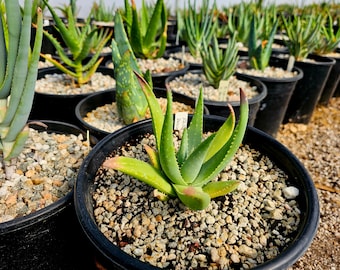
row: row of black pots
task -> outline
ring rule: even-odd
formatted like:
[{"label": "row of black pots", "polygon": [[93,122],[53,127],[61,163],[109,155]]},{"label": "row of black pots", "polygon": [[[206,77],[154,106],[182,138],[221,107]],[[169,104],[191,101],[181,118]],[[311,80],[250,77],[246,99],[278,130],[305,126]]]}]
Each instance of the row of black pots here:
[{"label": "row of black pots", "polygon": [[[102,163],[110,153],[124,144],[141,135],[152,132],[152,121],[148,119],[127,126],[107,136],[96,145],[83,162],[76,182],[74,194],[74,200],[77,217],[86,236],[94,251],[96,263],[104,269],[160,269],[140,261],[124,252],[105,237],[96,224],[93,211],[93,202],[92,193],[95,188],[94,179]],[[287,248],[276,257],[254,268],[255,269],[286,269],[299,259],[305,252],[311,243],[317,229],[319,220],[319,206],[317,194],[312,180],[306,170],[297,158],[284,146],[277,141],[271,136],[253,127],[248,127],[244,142],[245,143],[265,154],[276,163],[283,171],[289,175],[290,183],[299,188],[300,193],[297,199],[301,209],[301,221],[297,231]],[[204,115],[204,129],[214,131],[224,122],[225,118],[212,115]]]},{"label": "row of black pots", "polygon": [[[75,214],[73,199],[73,189],[67,195],[50,205],[25,216],[16,218],[6,222],[0,223],[0,269],[6,270],[13,269],[23,270],[40,269],[89,269],[89,266],[92,262],[92,254],[88,252],[89,248],[89,244],[81,230]],[[60,134],[83,134],[85,140],[87,136],[86,132],[74,125],[63,122],[44,120],[40,121],[47,125],[46,129],[40,125],[31,124],[30,126],[35,129],[41,131],[53,132]],[[97,138],[91,135],[89,139],[92,147],[98,142]]]}]

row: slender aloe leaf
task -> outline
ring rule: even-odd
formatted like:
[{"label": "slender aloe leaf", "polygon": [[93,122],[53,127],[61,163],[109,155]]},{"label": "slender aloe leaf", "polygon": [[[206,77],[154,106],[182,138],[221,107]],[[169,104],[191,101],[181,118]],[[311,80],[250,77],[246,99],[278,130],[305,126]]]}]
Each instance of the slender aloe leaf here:
[{"label": "slender aloe leaf", "polygon": [[136,72],[134,72],[137,77],[145,96],[147,100],[149,106],[152,119],[153,129],[155,135],[156,141],[157,149],[160,149],[160,145],[161,139],[162,129],[164,120],[164,116],[162,110],[158,101],[152,89],[149,84],[141,75]]},{"label": "slender aloe leaf", "polygon": [[146,31],[145,37],[143,41],[144,46],[148,47],[152,45],[154,42],[158,33],[157,32],[159,25],[160,20],[162,23],[162,19],[161,16],[164,9],[165,11],[165,8],[163,0],[157,0],[156,4],[149,23],[149,27],[147,29],[147,33]]},{"label": "slender aloe leaf", "polygon": [[11,44],[8,48],[7,65],[5,78],[3,82],[1,82],[0,89],[0,99],[7,98],[10,91],[14,69],[19,43],[16,41],[19,39],[21,28],[22,19],[21,15],[20,8],[18,1],[8,0],[5,1],[8,24],[8,44]]},{"label": "slender aloe leaf", "polygon": [[171,91],[167,90],[167,107],[166,112],[164,118],[161,136],[161,140],[159,146],[159,151],[160,161],[162,169],[167,176],[173,183],[181,185],[186,185],[186,184],[181,174],[178,162],[177,163],[176,153],[173,141],[173,123],[172,102],[172,98]]},{"label": "slender aloe leaf", "polygon": [[210,146],[209,150],[205,158],[205,161],[209,160],[212,156],[214,156],[223,145],[226,144],[232,135],[235,127],[235,124],[236,120],[234,111],[231,105],[229,104],[228,103],[228,107],[230,111],[230,114],[227,119],[215,134],[214,140],[213,141]]},{"label": "slender aloe leaf", "polygon": [[192,184],[192,185],[197,186],[203,186],[219,174],[222,169],[230,162],[241,144],[247,127],[249,110],[248,106],[248,102],[244,92],[241,88],[240,90],[240,99],[241,97],[240,106],[240,118],[231,138],[228,141],[219,151],[206,162],[204,163],[200,172],[198,176]]},{"label": "slender aloe leaf", "polygon": [[151,165],[156,169],[160,171],[161,171],[161,167],[159,159],[159,156],[157,150],[153,149],[152,147],[148,145],[144,145],[144,148],[148,155],[150,162]]},{"label": "slender aloe leaf", "polygon": [[177,195],[182,202],[191,209],[196,210],[202,210],[206,208],[210,203],[210,198],[209,194],[205,193],[200,187],[186,186],[177,185],[173,185]]},{"label": "slender aloe leaf", "polygon": [[[41,48],[43,33],[42,34],[43,25],[43,21],[42,12],[40,8],[37,12],[37,28],[33,50],[29,62],[27,76],[25,79],[22,93],[20,97],[18,106],[16,110],[13,118],[10,124],[10,128],[8,133],[4,139],[10,141],[15,140],[18,135],[26,124],[32,105],[34,96],[36,79],[37,79],[39,56]],[[21,61],[25,61],[25,59],[18,59],[17,65],[22,65]]]},{"label": "slender aloe leaf", "polygon": [[14,157],[18,156],[24,147],[26,141],[29,135],[29,128],[27,127],[20,132],[16,138],[16,140],[8,141],[2,141],[3,151],[4,158],[5,160],[9,160]]},{"label": "slender aloe leaf", "polygon": [[120,171],[131,176],[136,178],[166,194],[170,196],[176,196],[174,189],[170,183],[165,179],[163,177],[161,173],[151,165],[143,161],[137,159],[121,156],[108,159],[104,161],[103,166],[109,168]]},{"label": "slender aloe leaf", "polygon": [[194,115],[193,115],[192,119],[188,128],[188,152],[189,154],[202,142],[203,124],[204,100],[203,95],[203,89],[201,86],[200,90],[199,95],[196,106]]},{"label": "slender aloe leaf", "polygon": [[178,161],[179,166],[181,167],[183,163],[186,159],[189,154],[188,143],[188,134],[187,129],[186,127],[183,131],[182,136],[181,143],[178,151],[176,156]]},{"label": "slender aloe leaf", "polygon": [[2,61],[0,61],[0,87],[6,76],[7,58],[7,47],[4,29],[5,25],[3,23],[3,16],[0,16],[0,59],[2,59]]}]

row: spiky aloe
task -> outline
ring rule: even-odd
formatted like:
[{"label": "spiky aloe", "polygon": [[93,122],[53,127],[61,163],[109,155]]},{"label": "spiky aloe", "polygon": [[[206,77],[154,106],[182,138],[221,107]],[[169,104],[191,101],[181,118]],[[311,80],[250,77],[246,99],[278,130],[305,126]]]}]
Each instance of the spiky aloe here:
[{"label": "spiky aloe", "polygon": [[[116,12],[115,17],[115,37],[112,41],[112,58],[114,65],[114,77],[116,81],[116,102],[119,115],[126,125],[144,118],[148,105],[147,101],[144,95],[140,85],[134,73],[134,71],[140,72],[136,59],[129,42],[120,12]],[[151,77],[149,72],[147,80],[151,83]]]},{"label": "spiky aloe", "polygon": [[[142,2],[142,8],[138,11],[134,0],[131,0],[131,5],[125,0],[125,18],[127,29],[127,31],[131,46],[136,57],[146,59],[152,59],[162,57],[166,48],[167,36],[167,11],[163,0],[158,0],[154,6],[150,7],[147,6],[144,0]],[[152,10],[152,14],[150,14],[150,10]]]},{"label": "spiky aloe", "polygon": [[305,59],[314,50],[317,45],[319,41],[320,33],[320,28],[322,24],[323,19],[322,14],[314,15],[316,14],[294,14],[286,18],[285,16],[281,16],[284,30],[286,31],[286,35],[288,36],[288,40],[285,42],[289,51],[290,55],[294,56],[297,61],[301,61]]},{"label": "spiky aloe", "polygon": [[32,16],[32,0],[25,0],[24,4],[23,17],[21,14],[20,6],[18,0],[5,0],[5,4],[6,16],[0,16],[0,115],[0,145],[5,161],[15,157],[22,151],[29,131],[27,123],[33,100],[35,84],[37,76],[39,56],[42,40],[42,29],[43,23],[42,12],[39,7],[37,13],[36,28],[37,28],[33,50],[30,53],[30,39]]},{"label": "spiky aloe", "polygon": [[[320,31],[321,31],[321,35],[320,40],[317,44],[314,51],[317,54],[321,55],[333,52],[337,49],[340,43],[340,28],[335,29],[334,25],[334,21],[330,13],[331,12],[327,12],[326,18],[326,22],[322,24]],[[340,23],[340,18],[339,21]]]},{"label": "spiky aloe", "polygon": [[230,115],[219,129],[207,138],[203,139],[203,90],[201,89],[195,112],[188,128],[184,129],[180,146],[177,153],[173,141],[173,128],[172,95],[170,90],[167,91],[167,108],[164,116],[152,89],[142,77],[137,74],[142,86],[150,108],[154,133],[156,140],[156,150],[148,146],[144,147],[150,158],[150,163],[129,157],[121,156],[116,156],[105,161],[102,166],[120,171],[138,179],[155,188],[167,196],[179,198],[185,205],[194,210],[201,210],[207,208],[212,198],[222,196],[236,189],[238,185],[238,180],[220,181],[212,181],[226,166],[232,159],[241,144],[246,130],[248,119],[248,103],[244,92],[240,89],[240,118],[235,128],[235,113],[230,105]]},{"label": "spiky aloe", "polygon": [[256,32],[256,23],[255,16],[253,16],[250,29],[248,41],[248,54],[250,65],[253,68],[259,70],[263,70],[268,66],[272,51],[272,47],[274,40],[275,35],[278,25],[278,20],[276,20],[272,27],[271,31],[269,35],[268,39],[262,40],[257,36]]},{"label": "spiky aloe", "polygon": [[214,14],[216,10],[216,4],[215,1],[212,8],[209,7],[209,0],[204,0],[200,9],[197,14],[196,0],[192,6],[191,1],[188,2],[188,7],[184,9],[182,13],[178,12],[179,27],[180,29],[182,39],[186,42],[190,52],[192,56],[196,57],[196,58],[200,57],[200,52],[204,43],[209,44],[215,32],[218,25],[218,21]]},{"label": "spiky aloe", "polygon": [[[103,59],[100,55],[103,48],[112,36],[112,31],[99,29],[91,25],[91,19],[89,16],[83,26],[79,27],[78,25],[73,10],[72,6],[69,5],[64,8],[67,13],[67,23],[64,22],[57,14],[54,8],[49,4],[47,0],[43,0],[53,17],[57,29],[66,45],[69,52],[62,47],[57,38],[46,31],[44,31],[44,35],[52,42],[61,60],[59,60],[48,54],[42,54],[40,55],[64,73],[72,77],[77,85],[81,85],[88,82],[96,71]],[[95,47],[95,52],[91,55],[91,59],[86,63],[83,61],[90,55],[90,51]],[[98,35],[97,31],[106,31],[103,33]],[[95,40],[97,43],[93,44]]]},{"label": "spiky aloe", "polygon": [[201,52],[201,56],[203,64],[203,70],[206,77],[209,83],[216,89],[218,89],[220,84],[221,80],[226,80],[233,75],[236,69],[238,58],[238,46],[237,48],[235,37],[231,37],[228,41],[227,48],[223,50],[220,48],[216,37],[214,35],[211,46],[208,46],[204,41],[203,48]]}]

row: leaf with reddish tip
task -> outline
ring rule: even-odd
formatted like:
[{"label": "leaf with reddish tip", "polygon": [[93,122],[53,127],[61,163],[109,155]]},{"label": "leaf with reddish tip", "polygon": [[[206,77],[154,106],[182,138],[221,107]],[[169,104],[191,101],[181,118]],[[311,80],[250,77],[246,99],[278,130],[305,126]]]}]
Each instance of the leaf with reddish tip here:
[{"label": "leaf with reddish tip", "polygon": [[210,201],[210,197],[209,194],[205,193],[200,187],[187,186],[177,185],[173,185],[179,199],[187,206],[191,209],[194,210],[202,210],[209,206]]}]

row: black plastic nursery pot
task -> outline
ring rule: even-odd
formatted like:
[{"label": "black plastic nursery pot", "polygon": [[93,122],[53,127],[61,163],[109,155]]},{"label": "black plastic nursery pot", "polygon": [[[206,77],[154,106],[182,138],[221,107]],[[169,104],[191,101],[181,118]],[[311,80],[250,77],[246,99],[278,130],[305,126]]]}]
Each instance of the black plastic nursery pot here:
[{"label": "black plastic nursery pot", "polygon": [[304,75],[302,79],[297,82],[295,89],[292,95],[286,111],[283,123],[290,123],[288,122],[308,124],[310,121],[315,108],[319,100],[324,88],[329,75],[332,68],[335,63],[334,59],[326,57],[314,55],[309,55],[307,59],[309,59],[312,61],[296,61],[294,65],[302,70]]},{"label": "black plastic nursery pot", "polygon": [[[91,111],[101,106],[115,102],[115,91],[114,89],[108,90],[96,93],[93,94],[85,98],[78,103],[75,109],[75,113],[78,121],[78,125],[87,130],[94,136],[99,139],[103,139],[107,135],[111,133],[104,130],[98,128],[84,121],[84,117]],[[173,101],[180,102],[195,108],[195,101],[185,96],[178,93],[172,93],[173,97]],[[157,88],[154,88],[154,92],[157,97],[161,97],[166,98],[166,90]],[[204,107],[205,114],[209,114],[207,107]]]},{"label": "black plastic nursery pot", "polygon": [[[87,254],[87,247],[89,246],[83,235],[75,214],[73,202],[73,189],[67,195],[48,206],[26,216],[19,217],[6,222],[0,223],[0,269],[6,270],[13,269],[23,270],[40,269],[88,269],[89,258],[90,254]],[[71,124],[54,121],[41,121],[49,126],[46,131],[64,134],[83,134],[86,139],[86,132]],[[30,126],[37,130],[46,130],[42,126],[35,125]],[[92,135],[90,139],[93,145],[98,141]]]},{"label": "black plastic nursery pot", "polygon": [[[93,93],[86,93],[73,95],[69,95],[65,94],[63,95],[44,93],[35,92],[31,113],[29,119],[36,119],[60,121],[65,122],[76,125],[78,123],[75,115],[74,110],[79,101]],[[39,69],[38,74],[38,80],[44,77],[48,74],[62,74],[63,72],[58,69],[54,67],[45,68]],[[101,66],[96,71],[113,77],[113,69]]]},{"label": "black plastic nursery pot", "polygon": [[[256,87],[259,94],[254,97],[248,99],[249,107],[249,116],[248,125],[253,126],[255,122],[256,116],[259,109],[262,101],[267,95],[267,88],[265,84],[258,79],[249,77],[242,74],[236,73],[235,75],[238,80],[245,81],[249,83],[251,87]],[[226,102],[220,101],[215,101],[204,99],[204,104],[208,109],[210,114],[224,117],[228,117],[230,112]],[[235,113],[237,119],[240,112],[240,101],[231,101],[227,102],[234,108]],[[177,76],[171,76],[166,79],[166,86],[171,81],[179,77]],[[200,74],[204,71],[197,69],[195,70],[191,70],[190,73],[196,74]],[[176,93],[176,89],[172,89],[168,88],[174,93]],[[195,100],[195,98],[187,96],[192,99]]]},{"label": "black plastic nursery pot", "polygon": [[[293,77],[287,78],[279,78],[261,77],[244,74],[246,76],[252,77],[257,79],[261,81],[266,85],[267,89],[267,93],[266,97],[262,100],[258,111],[257,112],[255,122],[253,126],[265,132],[274,137],[276,137],[276,135],[284,118],[288,105],[294,90],[297,83],[303,76],[303,72],[300,68],[294,67],[292,71],[297,73],[297,75]],[[269,65],[286,69],[288,61],[279,59],[276,59]]]},{"label": "black plastic nursery pot", "polygon": [[329,76],[327,80],[324,88],[322,92],[319,100],[319,104],[326,106],[329,102],[331,98],[334,94],[337,88],[340,84],[340,49],[336,51],[339,55],[339,56],[335,57],[331,57],[336,61],[330,72]]},{"label": "black plastic nursery pot", "polygon": [[[94,183],[95,176],[102,163],[105,159],[113,150],[118,148],[125,142],[144,134],[152,132],[152,123],[150,119],[135,123],[107,136],[96,145],[89,154],[84,161],[79,172],[75,187],[74,198],[76,213],[82,228],[93,248],[97,263],[101,265],[106,269],[124,269],[128,270],[139,269],[160,269],[140,261],[124,252],[118,247],[110,242],[99,229],[96,224],[94,218],[92,193],[95,188]],[[299,226],[295,236],[285,249],[278,254],[278,256],[254,268],[255,269],[278,270],[285,269],[292,265],[303,255],[310,245],[317,230],[319,219],[319,205],[317,193],[312,180],[309,174],[299,160],[284,146],[271,136],[253,127],[249,127],[243,142],[249,144],[253,148],[265,154],[277,164],[289,177],[291,184],[295,186],[300,190],[300,194],[296,199],[300,206],[301,213]],[[224,118],[210,115],[204,117],[204,130],[216,130],[216,126],[222,124],[225,120]]]},{"label": "black plastic nursery pot", "polygon": [[[172,46],[167,48],[164,54],[167,57],[171,57],[182,61],[182,58],[177,56],[172,56],[172,54],[182,52],[189,53],[189,48],[184,44],[180,45],[178,45]],[[197,69],[201,70],[203,66],[203,64],[202,63],[188,62],[189,66],[189,69],[187,70],[197,70]]]}]

